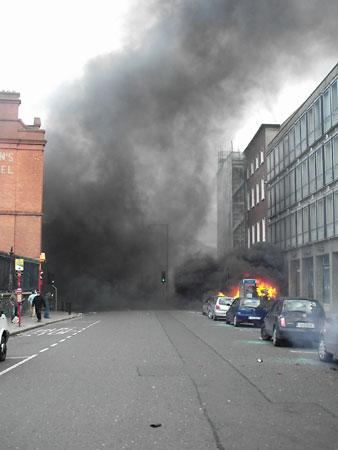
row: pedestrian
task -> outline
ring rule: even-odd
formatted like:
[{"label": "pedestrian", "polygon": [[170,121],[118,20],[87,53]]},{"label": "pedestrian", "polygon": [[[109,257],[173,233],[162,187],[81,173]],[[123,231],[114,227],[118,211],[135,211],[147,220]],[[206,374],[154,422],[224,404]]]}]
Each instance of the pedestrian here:
[{"label": "pedestrian", "polygon": [[28,298],[28,300],[30,304],[30,313],[31,317],[35,318],[35,309],[33,305],[33,303],[32,305],[34,299],[37,294],[37,292],[35,289]]},{"label": "pedestrian", "polygon": [[46,306],[45,301],[42,295],[41,295],[39,291],[36,296],[34,298],[32,303],[35,308],[37,319],[38,322],[41,322],[41,311],[43,306]]},{"label": "pedestrian", "polygon": [[52,292],[47,292],[45,299],[45,305],[46,305],[45,309],[44,318],[50,318],[49,314],[50,310],[50,305],[53,297],[51,293]]},{"label": "pedestrian", "polygon": [[13,290],[9,298],[9,302],[12,308],[11,321],[14,322],[12,321],[16,322],[18,320],[14,318],[17,317],[18,317],[18,308],[17,297],[14,291]]}]

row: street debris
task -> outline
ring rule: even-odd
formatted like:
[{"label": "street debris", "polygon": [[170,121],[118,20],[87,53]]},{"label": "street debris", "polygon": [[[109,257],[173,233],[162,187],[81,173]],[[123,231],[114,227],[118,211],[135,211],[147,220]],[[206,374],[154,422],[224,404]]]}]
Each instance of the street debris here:
[{"label": "street debris", "polygon": [[257,360],[258,363],[263,363],[263,359],[259,358]]},{"label": "street debris", "polygon": [[337,368],[333,367],[330,367],[331,370],[337,371]]},{"label": "street debris", "polygon": [[163,425],[160,423],[154,423],[149,425],[154,428],[160,427]]}]

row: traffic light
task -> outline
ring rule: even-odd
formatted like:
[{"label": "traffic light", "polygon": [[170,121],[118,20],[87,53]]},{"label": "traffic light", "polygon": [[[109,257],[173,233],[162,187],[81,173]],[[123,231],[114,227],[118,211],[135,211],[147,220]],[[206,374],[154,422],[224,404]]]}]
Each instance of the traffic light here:
[{"label": "traffic light", "polygon": [[167,272],[163,271],[161,273],[161,281],[164,285],[166,282],[166,273]]},{"label": "traffic light", "polygon": [[48,272],[48,284],[50,285],[54,285],[55,283],[55,274],[50,272]]}]

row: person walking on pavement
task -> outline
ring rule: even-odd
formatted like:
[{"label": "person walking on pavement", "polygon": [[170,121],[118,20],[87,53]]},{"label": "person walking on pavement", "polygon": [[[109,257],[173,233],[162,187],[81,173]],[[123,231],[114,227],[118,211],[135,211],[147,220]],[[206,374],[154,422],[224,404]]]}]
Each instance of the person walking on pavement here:
[{"label": "person walking on pavement", "polygon": [[18,317],[18,308],[17,297],[14,291],[13,290],[10,296],[9,301],[9,302],[12,308],[12,312],[11,319],[12,323],[14,320],[14,323],[17,319],[14,318],[17,317]]},{"label": "person walking on pavement", "polygon": [[45,300],[45,309],[44,318],[50,318],[49,314],[50,308],[50,304],[52,300],[52,295],[49,291],[46,295]]},{"label": "person walking on pavement", "polygon": [[33,303],[33,301],[35,297],[36,295],[37,297],[37,292],[35,289],[35,291],[31,293],[31,294],[28,298],[28,300],[30,304],[30,313],[31,317],[35,318],[35,309],[32,303]]},{"label": "person walking on pavement", "polygon": [[38,322],[41,322],[41,311],[43,306],[47,306],[46,305],[45,301],[42,295],[41,295],[39,291],[38,293],[34,298],[32,303],[35,308],[37,319]]}]

